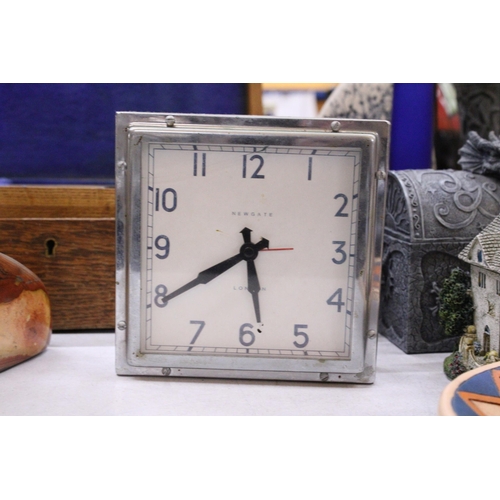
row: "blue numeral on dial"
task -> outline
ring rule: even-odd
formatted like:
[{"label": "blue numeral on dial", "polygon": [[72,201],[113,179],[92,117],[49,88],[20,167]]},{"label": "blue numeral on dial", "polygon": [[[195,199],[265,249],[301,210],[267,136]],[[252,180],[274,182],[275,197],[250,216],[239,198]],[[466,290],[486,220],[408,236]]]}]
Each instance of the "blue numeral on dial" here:
[{"label": "blue numeral on dial", "polygon": [[335,293],[327,300],[327,304],[330,305],[337,306],[338,310],[336,311],[341,312],[341,308],[346,304],[342,300],[342,288],[340,288],[335,291]]}]

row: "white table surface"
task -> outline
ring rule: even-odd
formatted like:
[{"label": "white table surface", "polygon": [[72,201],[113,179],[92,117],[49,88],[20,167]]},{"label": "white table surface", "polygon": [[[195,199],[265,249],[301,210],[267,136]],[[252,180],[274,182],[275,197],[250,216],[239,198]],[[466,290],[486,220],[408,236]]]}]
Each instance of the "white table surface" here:
[{"label": "white table surface", "polygon": [[437,415],[439,398],[448,381],[443,372],[443,363],[446,353],[419,354],[407,355],[383,337],[379,337],[376,381],[369,385],[306,383],[151,377],[119,376],[115,374],[114,333],[59,333],[53,335],[46,351],[34,358],[0,373],[0,415],[19,416],[23,415],[54,416],[83,415],[161,415],[180,416],[193,415],[216,416],[282,416],[379,415],[416,416]]}]

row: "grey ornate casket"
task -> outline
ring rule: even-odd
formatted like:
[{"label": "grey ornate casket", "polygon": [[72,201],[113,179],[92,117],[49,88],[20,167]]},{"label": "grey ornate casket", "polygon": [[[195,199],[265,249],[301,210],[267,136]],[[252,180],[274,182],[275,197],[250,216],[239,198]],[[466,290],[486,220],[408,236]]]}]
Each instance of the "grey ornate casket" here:
[{"label": "grey ornate casket", "polygon": [[453,338],[445,337],[443,328],[439,325],[439,291],[443,281],[455,266],[468,270],[463,262],[458,259],[459,252],[487,225],[500,213],[500,180],[464,171],[448,170],[403,170],[390,172],[388,182],[386,221],[383,260],[379,331],[406,353],[439,352],[449,352],[455,349],[461,331]]}]

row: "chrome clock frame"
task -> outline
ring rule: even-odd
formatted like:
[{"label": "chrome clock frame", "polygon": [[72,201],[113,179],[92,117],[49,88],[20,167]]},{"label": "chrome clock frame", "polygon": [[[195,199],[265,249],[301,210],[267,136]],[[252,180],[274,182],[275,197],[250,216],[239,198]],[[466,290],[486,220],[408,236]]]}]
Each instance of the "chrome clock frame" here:
[{"label": "chrome clock frame", "polygon": [[[366,120],[298,119],[244,116],[173,114],[121,112],[116,114],[116,372],[120,375],[135,375],[258,379],[329,382],[372,383],[375,377],[382,246],[384,224],[386,181],[388,169],[389,123],[384,121]],[[361,151],[358,197],[357,240],[353,275],[354,279],[351,349],[349,359],[312,359],[205,355],[179,355],[167,353],[140,353],[140,341],[143,313],[141,303],[143,266],[140,253],[142,191],[141,186],[141,151],[145,144],[163,141],[174,142],[196,142],[220,144],[267,144],[309,147],[350,148]]]}]

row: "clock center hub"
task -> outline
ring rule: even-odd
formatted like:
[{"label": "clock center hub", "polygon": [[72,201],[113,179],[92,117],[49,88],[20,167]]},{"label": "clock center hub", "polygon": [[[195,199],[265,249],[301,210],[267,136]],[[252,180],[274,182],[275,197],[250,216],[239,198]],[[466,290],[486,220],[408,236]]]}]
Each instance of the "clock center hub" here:
[{"label": "clock center hub", "polygon": [[240,249],[240,253],[244,260],[248,261],[255,260],[258,255],[259,250],[258,249],[255,244],[251,243],[246,243],[242,245]]}]

